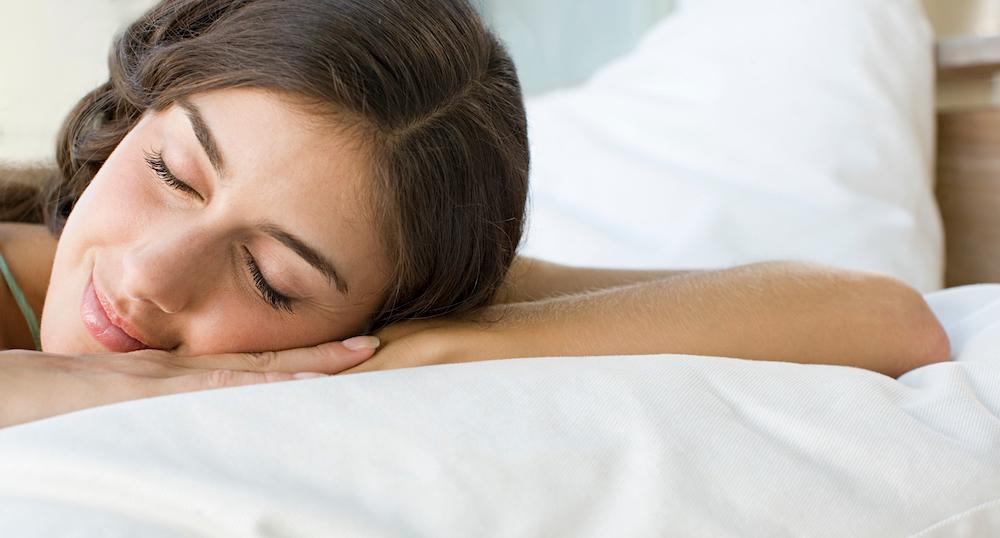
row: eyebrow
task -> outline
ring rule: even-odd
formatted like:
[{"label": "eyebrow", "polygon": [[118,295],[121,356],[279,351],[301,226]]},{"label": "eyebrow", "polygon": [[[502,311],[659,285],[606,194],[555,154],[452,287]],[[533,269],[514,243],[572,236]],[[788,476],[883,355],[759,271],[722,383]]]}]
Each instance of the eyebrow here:
[{"label": "eyebrow", "polygon": [[338,290],[345,295],[349,292],[348,284],[341,276],[331,261],[297,237],[274,224],[267,223],[260,225],[260,229],[295,252],[308,263],[322,273],[335,284]]},{"label": "eyebrow", "polygon": [[177,100],[177,104],[184,110],[190,122],[195,135],[209,159],[213,167],[220,178],[223,176],[224,166],[224,161],[218,145],[213,136],[199,109],[192,103],[182,98]]}]

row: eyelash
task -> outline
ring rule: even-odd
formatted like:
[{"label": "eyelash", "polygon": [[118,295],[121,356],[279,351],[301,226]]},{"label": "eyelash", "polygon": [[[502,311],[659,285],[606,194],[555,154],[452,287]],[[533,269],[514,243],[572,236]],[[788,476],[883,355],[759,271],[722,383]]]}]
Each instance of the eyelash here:
[{"label": "eyelash", "polygon": [[[254,285],[259,291],[264,301],[278,311],[293,312],[293,300],[275,290],[266,280],[249,250],[244,247],[244,260],[250,272]],[[162,157],[162,153],[158,151],[145,152],[145,160],[148,166],[158,177],[162,181],[170,187],[202,199],[201,195],[188,184],[180,180],[170,171]]]},{"label": "eyelash", "polygon": [[290,298],[278,292],[271,287],[264,277],[251,253],[244,246],[244,257],[255,285],[260,292],[265,301],[277,310],[289,313],[293,313],[293,300]]},{"label": "eyelash", "polygon": [[162,157],[162,153],[158,151],[145,152],[145,161],[150,169],[157,175],[159,179],[169,186],[173,188],[191,195],[203,200],[203,198],[198,191],[183,181],[179,179],[170,171]]}]

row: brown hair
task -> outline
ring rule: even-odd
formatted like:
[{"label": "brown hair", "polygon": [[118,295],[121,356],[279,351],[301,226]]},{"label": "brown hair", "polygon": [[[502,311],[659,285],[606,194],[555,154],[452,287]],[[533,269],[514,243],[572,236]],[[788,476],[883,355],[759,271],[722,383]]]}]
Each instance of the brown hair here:
[{"label": "brown hair", "polygon": [[164,0],[127,28],[112,47],[109,80],[85,96],[67,117],[57,142],[58,177],[45,190],[42,208],[27,209],[22,197],[19,216],[7,202],[0,218],[43,219],[57,234],[73,204],[118,144],[146,110],[161,110],[184,96],[218,88],[253,87],[289,93],[341,123],[347,119],[370,153],[380,205],[371,210],[394,268],[381,310],[373,315],[372,331],[395,321],[464,312],[488,303],[502,283],[522,234],[529,162],[525,113],[519,81],[508,53],[465,0]]}]

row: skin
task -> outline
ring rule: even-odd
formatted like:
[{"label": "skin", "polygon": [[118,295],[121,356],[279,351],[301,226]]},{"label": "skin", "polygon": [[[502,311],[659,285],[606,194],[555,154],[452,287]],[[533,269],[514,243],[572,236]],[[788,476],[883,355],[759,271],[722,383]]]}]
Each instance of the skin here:
[{"label": "skin", "polygon": [[[319,125],[281,96],[259,90],[229,89],[193,96],[187,104],[145,115],[113,152],[76,205],[58,242],[40,325],[43,349],[55,353],[100,353],[109,351],[89,335],[81,321],[80,302],[89,280],[135,328],[138,338],[152,347],[186,355],[296,348],[358,335],[377,305],[389,267],[366,211],[368,172],[364,155],[346,135]],[[273,223],[295,235],[334,263],[349,286],[348,294],[286,246],[260,229],[262,223]],[[244,260],[248,248],[270,286],[293,299],[292,313],[276,309],[264,301]],[[198,194],[168,186],[145,161],[150,152],[161,153],[168,170]],[[222,163],[220,174],[196,135],[191,118],[194,109],[200,113]]]},{"label": "skin", "polygon": [[920,293],[899,280],[880,273],[842,269],[798,261],[770,261],[716,270],[676,271],[622,271],[568,267],[529,259],[518,259],[500,296],[515,302],[491,305],[465,318],[404,322],[378,333],[384,344],[373,357],[341,373],[353,373],[421,365],[521,357],[672,354],[717,356],[756,360],[858,367],[896,377],[921,366],[950,360],[951,352],[948,336]]},{"label": "skin", "polygon": [[[0,223],[0,251],[3,255],[34,312],[41,314],[56,247],[56,239],[42,226],[17,223]],[[34,349],[34,344],[28,328],[6,285],[0,285],[0,349]]]}]

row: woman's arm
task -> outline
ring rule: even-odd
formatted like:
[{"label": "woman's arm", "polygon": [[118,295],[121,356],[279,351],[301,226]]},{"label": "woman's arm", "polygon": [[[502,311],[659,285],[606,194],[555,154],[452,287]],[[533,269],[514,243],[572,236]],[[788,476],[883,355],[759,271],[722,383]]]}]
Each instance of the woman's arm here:
[{"label": "woman's arm", "polygon": [[332,342],[309,348],[261,353],[239,353],[185,357],[161,351],[147,350],[129,353],[73,356],[21,350],[0,351],[0,428],[32,421],[91,407],[130,400],[176,393],[316,377],[342,371],[369,358],[374,350],[369,347],[348,346],[341,342]]},{"label": "woman's arm", "polygon": [[628,270],[573,267],[528,257],[517,256],[512,264],[505,281],[494,300],[494,304],[502,304],[534,301],[610,288],[673,277],[678,275],[702,272],[698,270]]},{"label": "woman's arm", "polygon": [[845,270],[798,262],[766,262],[713,271],[698,271],[628,285],[534,301],[494,305],[480,311],[473,320],[421,321],[391,327],[382,333],[383,350],[350,372],[434,363],[521,357],[674,353],[863,367],[896,377],[921,365],[949,360],[950,347],[946,333],[919,293],[894,278],[878,274]]},{"label": "woman's arm", "polygon": [[845,270],[798,262],[765,262],[716,271],[702,271],[599,291],[508,306],[507,323],[524,333],[522,355],[578,355],[676,353],[857,366],[896,376],[924,364],[949,360],[950,348],[947,335],[919,293],[894,278],[878,274]]}]

